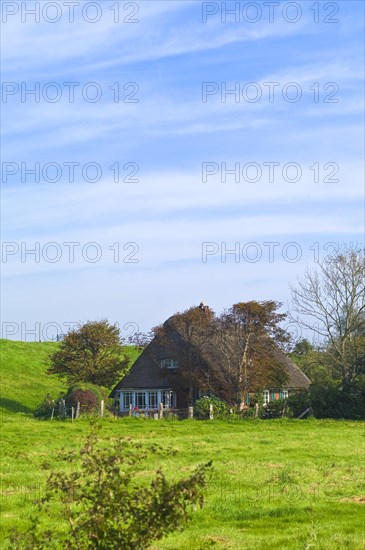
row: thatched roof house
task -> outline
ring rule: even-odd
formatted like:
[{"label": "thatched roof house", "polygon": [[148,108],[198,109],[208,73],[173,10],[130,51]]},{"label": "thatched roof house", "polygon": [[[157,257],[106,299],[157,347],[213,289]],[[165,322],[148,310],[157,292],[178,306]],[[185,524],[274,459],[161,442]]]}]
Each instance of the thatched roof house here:
[{"label": "thatched roof house", "polygon": [[[129,372],[113,389],[109,396],[119,401],[120,414],[126,414],[132,410],[157,412],[162,404],[165,409],[185,409],[196,399],[207,393],[206,389],[202,390],[198,387],[188,390],[185,376],[185,387],[179,382],[182,366],[179,365],[176,350],[180,347],[186,350],[189,346],[179,333],[174,329],[170,334],[169,338],[162,341],[156,336],[148,345],[132,366]],[[308,377],[282,352],[276,347],[273,352],[273,361],[282,365],[287,373],[287,381],[284,387],[270,387],[262,389],[264,402],[285,397],[295,392],[308,388],[310,384]],[[199,360],[204,362],[209,369],[209,361],[203,358],[202,352]],[[173,318],[169,318],[164,324],[170,324]],[[194,349],[195,358],[200,350]]]}]

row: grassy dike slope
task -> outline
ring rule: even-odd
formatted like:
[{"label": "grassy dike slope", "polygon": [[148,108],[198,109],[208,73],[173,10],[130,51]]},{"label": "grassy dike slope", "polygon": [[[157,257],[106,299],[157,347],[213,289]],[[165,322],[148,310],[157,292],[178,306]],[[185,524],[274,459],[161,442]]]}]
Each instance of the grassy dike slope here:
[{"label": "grassy dike slope", "polygon": [[[32,414],[35,408],[49,392],[53,397],[57,397],[60,392],[67,389],[65,384],[56,377],[47,374],[48,362],[48,355],[58,349],[60,343],[52,342],[25,342],[5,340],[0,340],[0,406],[3,414],[9,413]],[[133,347],[127,347],[126,352],[132,363],[138,357],[139,351]]]},{"label": "grassy dike slope", "polygon": [[64,388],[64,384],[55,376],[46,375],[47,365],[47,356],[58,349],[59,344],[51,342],[25,342],[5,340],[0,340],[0,372],[1,392],[0,405],[4,412],[31,414],[36,406],[40,403],[47,393],[57,396]]}]

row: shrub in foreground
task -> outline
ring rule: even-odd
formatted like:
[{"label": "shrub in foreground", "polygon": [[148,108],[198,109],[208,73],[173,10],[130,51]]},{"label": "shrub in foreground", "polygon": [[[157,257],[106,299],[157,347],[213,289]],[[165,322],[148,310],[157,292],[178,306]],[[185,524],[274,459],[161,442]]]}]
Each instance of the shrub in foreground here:
[{"label": "shrub in foreground", "polygon": [[[98,444],[95,431],[87,439],[83,448],[77,452],[65,453],[63,457],[73,466],[77,458],[79,467],[68,472],[53,471],[48,480],[46,497],[39,503],[39,511],[33,519],[30,530],[25,533],[13,532],[11,539],[14,548],[31,550],[40,549],[61,548],[71,550],[85,550],[89,549],[104,550],[141,550],[147,548],[152,542],[160,539],[172,531],[182,529],[189,519],[190,505],[203,504],[203,492],[207,474],[211,466],[211,462],[201,465],[187,478],[174,482],[168,481],[162,471],[158,470],[149,485],[137,480],[135,472],[151,453],[164,453],[156,446],[146,449],[128,439],[109,441],[106,448]],[[51,508],[60,510],[60,522],[66,519],[66,526],[63,532],[56,532],[52,529],[42,530],[40,522]],[[60,507],[55,507],[55,501],[61,503]]]}]

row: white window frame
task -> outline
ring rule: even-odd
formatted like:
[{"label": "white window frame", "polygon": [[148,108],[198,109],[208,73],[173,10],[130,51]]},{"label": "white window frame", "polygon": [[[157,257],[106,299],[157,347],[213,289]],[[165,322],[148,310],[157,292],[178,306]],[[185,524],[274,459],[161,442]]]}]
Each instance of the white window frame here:
[{"label": "white window frame", "polygon": [[120,410],[129,410],[130,406],[131,403],[133,409],[135,404],[134,398],[134,394],[130,391],[125,391],[127,392],[120,392]]},{"label": "white window frame", "polygon": [[149,390],[146,392],[147,394],[146,398],[147,396],[146,402],[147,408],[152,409],[158,409],[159,405],[158,395],[158,391]]},{"label": "white window frame", "polygon": [[289,394],[288,395],[288,390],[282,390],[282,397],[283,399],[287,399]]},{"label": "white window frame", "polygon": [[[119,390],[120,412],[126,412],[130,410],[130,404],[133,410],[137,405],[139,411],[152,410],[158,411],[161,403],[163,404],[164,409],[176,408],[176,394],[173,390],[161,389],[150,389],[142,390],[138,389],[130,390]],[[145,406],[141,408],[138,404],[138,394],[141,396],[144,401]],[[143,393],[145,397],[142,397]],[[151,398],[153,393],[153,399]]]},{"label": "white window frame", "polygon": [[268,404],[270,401],[270,391],[268,390],[264,390],[263,393],[263,400],[264,404]]},{"label": "white window frame", "polygon": [[160,364],[161,368],[174,369],[179,368],[179,364],[178,361],[172,358],[165,358],[161,360]]},{"label": "white window frame", "polygon": [[146,397],[147,397],[146,394],[148,392],[142,391],[136,391],[135,394],[135,406],[137,406],[139,410],[146,410],[148,407],[148,405]]},{"label": "white window frame", "polygon": [[161,393],[161,401],[163,404],[164,408],[174,408],[175,400],[175,395],[173,391],[169,390],[163,390]]}]

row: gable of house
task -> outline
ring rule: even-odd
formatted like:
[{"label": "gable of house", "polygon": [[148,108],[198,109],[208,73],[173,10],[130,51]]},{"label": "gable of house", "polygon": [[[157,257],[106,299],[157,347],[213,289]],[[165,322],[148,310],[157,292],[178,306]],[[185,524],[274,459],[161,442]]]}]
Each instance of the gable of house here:
[{"label": "gable of house", "polygon": [[143,351],[141,355],[137,359],[132,366],[129,372],[115,387],[109,396],[114,398],[116,391],[128,388],[139,388],[143,389],[150,388],[169,388],[170,384],[166,376],[165,371],[161,367],[161,361],[169,357],[169,351],[164,347],[159,344],[157,338],[154,338]]}]

